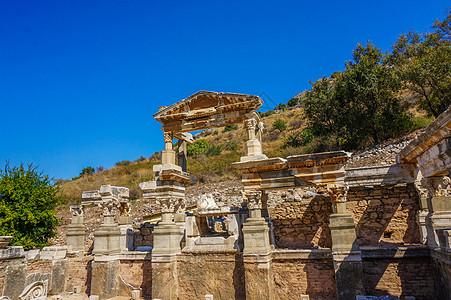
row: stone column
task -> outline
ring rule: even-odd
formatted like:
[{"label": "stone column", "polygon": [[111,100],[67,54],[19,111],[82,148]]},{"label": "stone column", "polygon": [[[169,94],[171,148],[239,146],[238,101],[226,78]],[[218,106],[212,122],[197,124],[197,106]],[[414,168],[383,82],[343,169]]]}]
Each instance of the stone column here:
[{"label": "stone column", "polygon": [[173,134],[170,132],[164,132],[164,138],[165,148],[162,152],[161,159],[163,165],[168,164],[175,165],[175,151],[174,151],[172,146],[173,138]]},{"label": "stone column", "polygon": [[153,232],[154,238],[154,246],[152,252],[152,297],[160,299],[169,299],[167,300],[177,299],[178,284],[176,255],[181,252],[181,234],[180,227],[172,220],[172,216],[176,209],[182,199],[178,198],[157,198],[157,203],[161,205],[162,217],[162,221],[155,227]]},{"label": "stone column", "polygon": [[244,223],[242,228],[244,240],[243,258],[245,270],[246,299],[253,299],[257,300],[264,299],[274,299],[274,287],[272,269],[271,250],[268,224],[262,216],[262,191],[248,191],[243,193],[244,200],[248,202],[249,216]]},{"label": "stone column", "polygon": [[83,214],[83,205],[71,205],[69,209],[72,214],[72,219],[71,223],[68,227],[67,235],[67,244],[69,251],[85,251],[85,245],[84,241],[85,235],[84,219]]},{"label": "stone column", "polygon": [[262,152],[262,148],[260,140],[257,138],[260,137],[261,139],[261,134],[256,132],[259,128],[263,128],[263,125],[258,122],[255,118],[248,118],[244,123],[246,129],[248,134],[248,140],[245,145],[245,156],[241,157],[240,161],[246,161],[253,160],[266,159],[267,157]]},{"label": "stone column", "polygon": [[99,205],[103,210],[103,215],[104,219],[103,223],[94,233],[94,246],[93,253],[97,255],[100,254],[106,255],[119,253],[121,251],[120,242],[120,238],[121,232],[118,225],[115,220],[115,216],[116,216],[120,207],[120,199],[124,198],[128,198],[129,190],[128,188],[118,187],[113,187],[110,185],[102,185],[99,192],[102,200]]},{"label": "stone column", "polygon": [[346,209],[346,199],[348,187],[343,184],[331,185],[327,187],[331,200],[333,208],[333,212],[330,216],[330,226],[332,241],[332,251],[334,263],[336,282],[338,295],[338,300],[356,299],[356,295],[363,295],[364,291],[362,282],[363,272],[360,251],[356,239],[355,225],[352,215]]}]

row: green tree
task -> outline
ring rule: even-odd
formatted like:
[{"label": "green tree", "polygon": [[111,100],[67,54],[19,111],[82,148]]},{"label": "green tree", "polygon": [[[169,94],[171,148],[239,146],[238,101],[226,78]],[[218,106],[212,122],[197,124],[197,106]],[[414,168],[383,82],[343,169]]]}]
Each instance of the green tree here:
[{"label": "green tree", "polygon": [[393,46],[393,50],[388,60],[402,80],[404,88],[413,93],[418,101],[419,107],[436,117],[451,105],[451,45],[450,34],[451,14],[449,10],[447,17],[442,21],[436,21],[432,27],[435,31],[430,33],[422,34],[412,31],[407,34],[403,34]]},{"label": "green tree", "polygon": [[278,120],[274,121],[273,125],[272,125],[274,130],[279,130],[280,132],[284,131],[287,127],[287,122],[281,119],[276,119]]},{"label": "green tree", "polygon": [[334,137],[335,143],[330,150],[341,148],[353,149],[380,142],[385,139],[406,131],[410,126],[410,118],[397,98],[400,88],[400,82],[393,69],[384,64],[386,56],[376,47],[369,43],[365,46],[360,45],[353,51],[353,60],[346,63],[345,71],[340,74],[335,74],[333,79],[324,78],[313,84],[312,89],[307,95],[304,103],[307,115],[310,121],[314,135]]},{"label": "green tree", "polygon": [[59,198],[56,197],[57,189],[55,185],[51,183],[52,180],[41,172],[38,172],[36,167],[31,164],[26,168],[21,164],[19,167],[10,167],[8,162],[3,170],[0,170],[0,235],[12,235],[13,239],[10,245],[18,245],[22,246],[27,250],[34,247],[40,248],[47,245],[48,239],[56,236],[56,228],[58,221],[56,216],[55,207],[60,203]]},{"label": "green tree", "polygon": [[81,174],[80,172],[79,177],[81,177],[85,175],[91,175],[95,173],[95,169],[93,167],[89,166],[88,166],[84,168],[83,167]]}]

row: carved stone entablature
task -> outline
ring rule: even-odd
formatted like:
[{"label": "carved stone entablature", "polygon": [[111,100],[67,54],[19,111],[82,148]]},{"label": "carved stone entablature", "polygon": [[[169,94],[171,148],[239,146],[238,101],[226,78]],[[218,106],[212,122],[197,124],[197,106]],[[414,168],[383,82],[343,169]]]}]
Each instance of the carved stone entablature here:
[{"label": "carved stone entablature", "polygon": [[46,281],[37,281],[32,283],[27,286],[19,296],[19,300],[46,300],[47,298],[48,286],[48,280],[44,280]]},{"label": "carved stone entablature", "polygon": [[247,202],[247,207],[252,210],[253,209],[262,209],[262,191],[246,191],[242,192],[243,197],[243,201]]},{"label": "carved stone entablature", "polygon": [[69,210],[72,215],[72,216],[76,217],[85,215],[84,214],[84,210],[82,205],[70,205]]},{"label": "carved stone entablature", "polygon": [[332,184],[327,186],[327,190],[331,198],[331,202],[334,204],[335,203],[342,203],[346,202],[347,198],[347,194],[349,190],[349,189],[348,185],[344,184]]},{"label": "carved stone entablature", "polygon": [[248,118],[247,115],[255,112],[263,103],[259,96],[230,93],[223,93],[204,91],[200,91],[195,94],[168,107],[162,109],[154,115],[155,119],[162,124],[163,131],[176,133],[181,132],[186,132],[218,127],[241,123]]}]

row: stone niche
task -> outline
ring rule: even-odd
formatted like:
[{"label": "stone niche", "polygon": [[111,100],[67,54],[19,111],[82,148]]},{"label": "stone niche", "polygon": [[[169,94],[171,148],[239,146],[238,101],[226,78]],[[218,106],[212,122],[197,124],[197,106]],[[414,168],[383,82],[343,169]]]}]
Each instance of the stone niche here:
[{"label": "stone niche", "polygon": [[242,233],[241,230],[242,224],[247,214],[236,207],[220,207],[222,208],[199,209],[195,210],[192,216],[187,216],[186,221],[186,244],[182,252],[217,252],[240,251],[243,249]]}]

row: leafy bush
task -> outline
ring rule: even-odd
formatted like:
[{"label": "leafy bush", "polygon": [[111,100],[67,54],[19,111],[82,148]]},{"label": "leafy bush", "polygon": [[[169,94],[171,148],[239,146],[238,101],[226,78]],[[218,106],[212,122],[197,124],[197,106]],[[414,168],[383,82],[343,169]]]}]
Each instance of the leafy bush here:
[{"label": "leafy bush", "polygon": [[281,119],[276,119],[278,120],[274,121],[273,125],[272,125],[274,130],[279,130],[280,132],[284,131],[287,127],[287,122]]},{"label": "leafy bush", "polygon": [[205,154],[209,147],[209,145],[207,141],[202,139],[198,140],[197,139],[194,143],[190,144],[188,144],[187,149],[187,154],[190,155],[194,155]]},{"label": "leafy bush", "polygon": [[312,130],[310,128],[306,128],[308,129],[305,129],[300,132],[292,133],[287,136],[284,141],[282,148],[285,149],[290,147],[295,148],[303,146],[305,146],[310,143],[311,143],[314,137]]},{"label": "leafy bush", "polygon": [[97,174],[98,173],[102,171],[104,171],[104,167],[100,165],[101,166],[96,167]]},{"label": "leafy bush", "polygon": [[36,247],[42,248],[47,245],[48,239],[56,236],[56,227],[58,224],[58,220],[56,216],[55,207],[59,204],[60,199],[56,197],[57,189],[49,177],[41,172],[38,172],[36,167],[31,164],[26,168],[21,164],[19,167],[9,167],[8,162],[3,170],[0,170],[0,235],[12,235],[13,239],[10,245],[18,245],[22,246],[27,250]]},{"label": "leafy bush", "polygon": [[234,141],[230,140],[230,141],[226,143],[224,148],[227,150],[234,151],[238,150],[239,148],[238,144]]},{"label": "leafy bush", "polygon": [[128,160],[124,160],[122,161],[117,162],[116,161],[115,166],[127,166],[131,164],[132,164],[132,162]]}]

